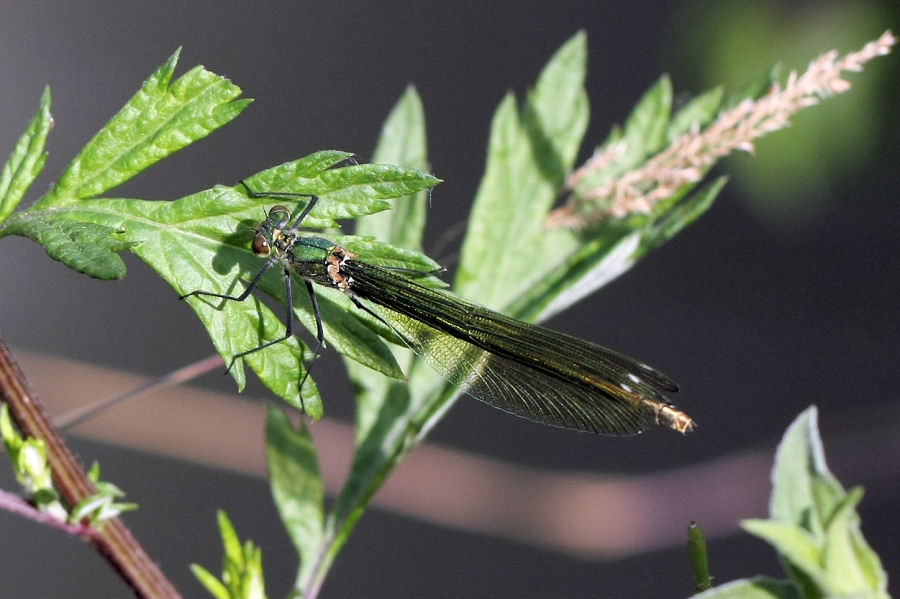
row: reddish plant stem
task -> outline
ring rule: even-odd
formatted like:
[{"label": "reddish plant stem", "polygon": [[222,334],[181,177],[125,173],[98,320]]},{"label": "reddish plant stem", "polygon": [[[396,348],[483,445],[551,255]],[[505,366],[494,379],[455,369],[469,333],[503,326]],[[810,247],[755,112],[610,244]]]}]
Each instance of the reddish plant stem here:
[{"label": "reddish plant stem", "polygon": [[60,520],[56,516],[38,509],[18,495],[0,490],[0,509],[51,527],[59,529],[71,535],[89,539],[99,537],[99,530],[89,525],[73,524]]},{"label": "reddish plant stem", "polygon": [[[49,463],[51,467],[55,484],[65,502],[71,507],[97,491],[57,428],[52,423],[42,404],[30,388],[24,375],[16,363],[5,343],[0,337],[0,399],[9,405],[10,413],[20,430],[27,436],[43,439],[46,443]],[[146,553],[121,520],[115,518],[104,522],[98,529],[96,537],[89,541],[133,589],[138,597],[149,599],[180,599],[180,594]]]}]

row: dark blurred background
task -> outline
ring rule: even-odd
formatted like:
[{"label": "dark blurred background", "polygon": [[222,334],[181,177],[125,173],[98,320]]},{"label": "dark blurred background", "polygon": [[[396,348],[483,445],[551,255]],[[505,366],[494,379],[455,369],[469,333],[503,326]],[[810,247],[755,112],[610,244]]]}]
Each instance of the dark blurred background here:
[{"label": "dark blurred background", "polygon": [[[664,71],[684,98],[721,83],[734,90],[779,60],[800,70],[821,51],[854,51],[900,21],[894,2],[452,2],[241,3],[237,2],[72,3],[0,1],[0,154],[6,156],[34,112],[44,85],[52,86],[54,123],[46,168],[29,196],[33,202],[84,144],[179,45],[184,47],[179,74],[197,62],[237,83],[255,102],[232,124],[150,169],[114,192],[116,196],[173,199],[321,149],[349,150],[368,160],[385,116],[409,82],[417,86],[425,106],[433,171],[445,181],[432,196],[428,241],[465,218],[480,178],[491,114],[507,89],[522,95],[554,51],[580,28],[588,34],[591,119],[582,160]],[[862,529],[894,577],[900,575],[900,494],[897,403],[900,276],[898,167],[900,63],[894,56],[874,60],[861,75],[849,74],[853,90],[799,115],[792,128],[759,141],[756,155],[731,157],[716,169],[733,177],[709,214],[623,277],[548,324],[646,360],[682,383],[677,403],[701,424],[687,439],[663,430],[624,440],[545,429],[466,400],[459,403],[429,438],[437,443],[535,468],[635,475],[665,471],[747,451],[771,451],[790,421],[809,404],[818,404],[826,454],[844,486],[865,485]],[[593,561],[425,523],[374,508],[365,515],[327,581],[322,597],[686,596],[691,589],[689,561],[680,545],[607,561]],[[128,278],[117,282],[92,281],[48,259],[40,247],[22,238],[4,238],[0,257],[0,334],[11,346],[154,376],[211,354],[211,343],[190,310],[150,270],[128,255]],[[143,506],[126,521],[187,597],[204,596],[186,566],[195,561],[217,572],[221,557],[213,509],[226,508],[241,535],[262,545],[270,597],[283,597],[293,580],[295,554],[278,524],[264,480],[76,438],[74,445],[86,462],[99,458],[108,477]],[[83,543],[0,512],[0,575],[4,597],[129,597],[129,592]],[[782,576],[775,554],[764,544],[737,530],[710,543],[712,569],[719,582],[760,573]],[[329,417],[352,420],[352,402],[337,359],[331,355],[317,372]],[[202,384],[233,393],[229,379],[211,374]],[[3,489],[15,488],[4,464]],[[257,384],[246,395],[266,397]],[[765,505],[745,517],[764,517]],[[216,428],[215,413],[202,426]]]}]

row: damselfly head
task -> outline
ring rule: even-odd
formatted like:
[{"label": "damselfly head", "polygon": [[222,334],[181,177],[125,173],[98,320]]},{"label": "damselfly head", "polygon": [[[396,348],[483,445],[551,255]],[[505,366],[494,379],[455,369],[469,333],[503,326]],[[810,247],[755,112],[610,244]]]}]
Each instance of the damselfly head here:
[{"label": "damselfly head", "polygon": [[272,244],[281,236],[281,230],[285,229],[290,221],[290,212],[284,205],[276,205],[270,209],[265,220],[255,231],[255,236],[250,247],[256,256],[266,256],[270,254],[272,250]]}]

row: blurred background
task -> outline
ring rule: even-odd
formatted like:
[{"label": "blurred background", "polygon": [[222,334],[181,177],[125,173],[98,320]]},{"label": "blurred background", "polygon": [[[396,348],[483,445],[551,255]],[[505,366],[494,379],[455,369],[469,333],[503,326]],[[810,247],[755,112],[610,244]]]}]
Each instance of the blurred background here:
[{"label": "blurred background", "polygon": [[[760,140],[755,156],[732,156],[716,169],[732,178],[708,214],[607,288],[547,323],[652,363],[682,384],[676,401],[701,427],[687,438],[659,429],[627,440],[578,434],[533,425],[472,401],[461,401],[429,437],[439,455],[410,469],[363,518],[326,581],[322,597],[687,596],[692,588],[690,565],[680,533],[692,519],[709,528],[711,569],[718,583],[759,573],[783,576],[773,550],[736,527],[742,517],[765,517],[772,452],[787,425],[809,404],[817,404],[828,462],[843,484],[868,489],[860,508],[864,533],[895,580],[900,574],[900,408],[897,404],[900,276],[898,165],[900,62],[893,56],[874,60],[861,75],[849,74],[853,90],[799,115],[790,129]],[[171,200],[325,148],[352,151],[368,161],[383,120],[408,83],[416,85],[425,105],[433,172],[445,181],[432,196],[426,247],[465,218],[481,175],[490,116],[506,90],[522,95],[554,51],[580,28],[588,34],[591,118],[582,161],[664,71],[684,99],[720,83],[734,91],[777,61],[796,69],[826,50],[853,51],[889,28],[900,31],[900,12],[894,2],[453,2],[135,3],[2,0],[0,4],[0,155],[7,155],[33,114],[45,84],[52,86],[54,123],[46,168],[28,198],[35,201],[85,143],[179,45],[184,47],[179,74],[198,63],[231,79],[256,101],[235,122],[148,170],[114,192],[119,196]],[[142,506],[125,521],[186,597],[204,596],[187,567],[194,561],[217,573],[221,559],[214,509],[226,508],[240,535],[261,544],[270,597],[283,597],[294,580],[296,554],[279,524],[258,462],[191,455],[207,438],[259,454],[263,440],[260,419],[227,420],[245,406],[257,415],[266,390],[250,384],[234,410],[198,409],[194,420],[165,418],[208,392],[236,396],[232,381],[216,372],[195,383],[201,387],[125,405],[74,432],[73,445],[86,463],[100,459],[104,479],[114,481]],[[92,281],[48,259],[40,247],[24,238],[4,238],[0,257],[0,337],[22,353],[23,367],[50,404],[124,391],[140,377],[155,377],[211,354],[211,343],[191,311],[146,267],[128,255],[128,278],[115,282]],[[469,488],[454,486],[454,471],[434,469],[456,456],[529,479],[613,481],[639,489],[642,512],[626,512],[650,529],[583,550],[541,542],[539,533],[500,532],[455,525],[442,506],[405,507],[404,498],[436,486],[467,522]],[[7,596],[127,597],[131,593],[85,544],[6,513],[0,513],[0,578]],[[329,421],[312,429],[324,448],[347,452],[353,402],[338,358],[330,354],[316,367]],[[608,525],[625,517],[601,500],[585,507],[585,521]],[[1,465],[2,489],[16,489],[8,466]],[[542,497],[519,493],[516,500],[541,507]],[[676,531],[654,529],[660,518]]]}]

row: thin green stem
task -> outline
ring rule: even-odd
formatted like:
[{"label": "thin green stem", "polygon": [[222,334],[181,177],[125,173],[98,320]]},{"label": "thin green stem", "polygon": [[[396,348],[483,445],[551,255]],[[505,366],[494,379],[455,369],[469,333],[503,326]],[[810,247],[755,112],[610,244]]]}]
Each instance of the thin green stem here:
[{"label": "thin green stem", "polygon": [[163,375],[115,397],[102,399],[86,405],[59,416],[55,419],[57,427],[62,430],[70,429],[102,412],[125,402],[131,401],[162,390],[185,383],[222,366],[223,362],[221,356],[215,354]]},{"label": "thin green stem", "polygon": [[708,565],[708,559],[706,543],[702,530],[696,523],[692,522],[688,528],[688,546],[694,572],[695,586],[696,592],[701,592],[712,588]]}]

